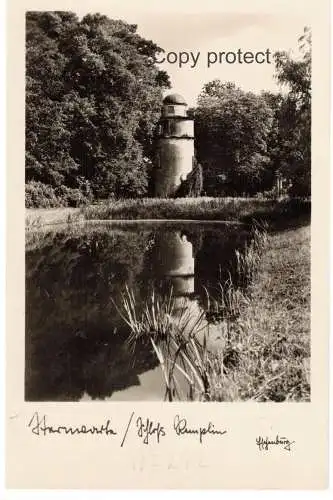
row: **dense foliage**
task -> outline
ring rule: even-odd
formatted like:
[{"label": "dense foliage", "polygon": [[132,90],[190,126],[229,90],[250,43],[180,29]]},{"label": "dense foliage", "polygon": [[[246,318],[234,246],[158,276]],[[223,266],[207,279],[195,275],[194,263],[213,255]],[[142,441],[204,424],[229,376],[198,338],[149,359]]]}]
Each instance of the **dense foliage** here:
[{"label": "dense foliage", "polygon": [[[38,207],[79,206],[99,199],[110,198],[134,198],[152,195],[153,185],[154,151],[154,138],[160,114],[163,91],[170,86],[168,75],[156,67],[155,57],[161,49],[151,41],[146,40],[137,34],[137,26],[98,14],[85,16],[81,20],[72,12],[28,12],[26,19],[26,207]],[[180,187],[177,196],[239,196],[261,194],[272,197],[282,192],[297,196],[309,196],[311,192],[311,33],[306,27],[299,41],[299,53],[297,57],[285,52],[276,52],[275,57],[276,80],[281,84],[281,93],[262,92],[257,94],[239,89],[234,83],[214,80],[205,84],[199,97],[197,107],[189,109],[188,113],[195,121],[195,137],[196,157],[193,172]],[[277,179],[281,179],[277,193]]]},{"label": "dense foliage", "polygon": [[205,84],[198,100],[197,109],[190,109],[195,119],[195,138],[198,158],[203,167],[204,191],[210,195],[234,195],[253,194],[258,192],[275,195],[274,188],[278,177],[281,181],[280,186],[281,190],[296,196],[309,196],[311,192],[311,32],[306,27],[304,33],[299,39],[299,54],[296,58],[285,52],[275,53],[276,77],[282,88],[282,92],[277,94],[266,92],[256,95],[236,87],[233,83],[216,80]]},{"label": "dense foliage", "polygon": [[272,121],[272,111],[262,97],[249,92],[245,92],[231,83],[222,83],[218,79],[205,85],[203,90],[198,100],[198,106],[195,112],[195,137],[198,156],[203,165],[205,178],[204,188],[207,193],[215,195],[225,192],[225,194],[241,194],[245,192],[256,192],[261,185],[262,177],[269,160],[267,153],[267,140]]},{"label": "dense foliage", "polygon": [[299,39],[299,49],[301,57],[294,59],[286,52],[278,52],[275,56],[278,81],[287,87],[288,93],[280,111],[280,167],[282,175],[290,179],[292,184],[292,193],[306,196],[311,194],[311,31],[306,27],[303,34]]},{"label": "dense foliage", "polygon": [[152,42],[144,39],[136,33],[136,26],[100,15],[87,15],[80,21],[75,14],[67,12],[28,12],[26,19],[26,183],[35,182],[27,190],[35,194],[40,187],[39,183],[47,185],[47,191],[62,199],[61,186],[67,186],[67,199],[73,190],[74,205],[79,204],[81,199],[102,198],[112,196],[139,196],[146,193],[151,162],[150,156],[154,127],[159,118],[162,91],[169,86],[168,76],[155,66],[154,57],[161,50]]}]

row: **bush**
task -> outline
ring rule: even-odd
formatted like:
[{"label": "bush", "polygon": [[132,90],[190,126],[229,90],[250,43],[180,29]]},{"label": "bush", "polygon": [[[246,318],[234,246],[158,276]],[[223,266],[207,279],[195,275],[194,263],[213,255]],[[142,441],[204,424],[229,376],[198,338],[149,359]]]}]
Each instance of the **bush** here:
[{"label": "bush", "polygon": [[62,186],[56,189],[56,194],[62,201],[66,206],[73,207],[77,207],[85,205],[92,201],[92,197],[90,194],[86,195],[79,189],[75,188],[70,188],[66,186]]},{"label": "bush", "polygon": [[192,171],[188,175],[186,179],[181,184],[176,192],[175,197],[200,197],[202,192],[203,186],[203,177],[202,166],[196,162]]},{"label": "bush", "polygon": [[70,207],[77,207],[85,205],[92,201],[92,196],[90,192],[84,193],[80,189],[63,186],[56,188],[38,181],[29,181],[25,187],[25,202],[26,208],[45,208]]},{"label": "bush", "polygon": [[50,185],[44,184],[38,181],[31,181],[26,184],[25,189],[25,204],[26,208],[52,208],[64,206],[61,200],[56,195],[54,188]]}]

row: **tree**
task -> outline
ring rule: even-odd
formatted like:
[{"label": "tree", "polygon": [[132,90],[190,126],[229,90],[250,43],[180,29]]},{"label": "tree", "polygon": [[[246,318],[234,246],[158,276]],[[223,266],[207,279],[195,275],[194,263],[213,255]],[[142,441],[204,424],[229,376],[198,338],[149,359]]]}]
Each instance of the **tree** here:
[{"label": "tree", "polygon": [[193,159],[191,172],[188,174],[185,180],[183,180],[176,193],[175,192],[175,197],[197,197],[201,196],[203,188],[203,174],[202,167],[197,161],[195,156]]},{"label": "tree", "polygon": [[309,196],[311,192],[311,32],[309,28],[304,28],[304,33],[299,39],[299,56],[296,58],[285,52],[279,52],[275,53],[276,77],[281,85],[286,87],[288,92],[280,112],[281,150],[281,168],[283,175],[290,179],[292,184],[292,195]]},{"label": "tree", "polygon": [[114,20],[98,14],[86,16],[80,21],[74,13],[60,12],[28,12],[26,19],[26,180],[43,182],[58,190],[63,185],[73,189],[87,189],[87,183],[95,197],[144,195],[147,190],[147,174],[151,160],[154,127],[159,119],[163,90],[169,86],[168,76],[155,65],[155,56],[161,49],[151,41],[143,39],[136,32],[137,26]]},{"label": "tree", "polygon": [[283,136],[284,135],[282,118],[286,101],[286,97],[281,93],[273,93],[269,91],[265,91],[261,94],[272,111],[273,117],[271,127],[267,139],[267,153],[269,158],[269,162],[263,176],[262,183],[262,190],[266,190],[271,191],[275,186],[277,178],[282,175],[282,169],[283,159],[285,156]]},{"label": "tree", "polygon": [[215,80],[205,85],[198,99],[198,105],[195,111],[195,137],[198,159],[202,165],[204,176],[204,190],[209,194],[230,194],[255,193],[260,189],[263,175],[269,160],[267,153],[267,141],[272,121],[272,111],[263,97],[242,90],[233,83]]}]

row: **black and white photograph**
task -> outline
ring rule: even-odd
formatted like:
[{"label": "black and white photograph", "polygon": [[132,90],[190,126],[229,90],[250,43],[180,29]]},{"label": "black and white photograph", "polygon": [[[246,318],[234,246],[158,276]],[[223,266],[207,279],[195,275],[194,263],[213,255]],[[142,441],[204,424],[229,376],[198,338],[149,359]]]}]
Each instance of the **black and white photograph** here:
[{"label": "black and white photograph", "polygon": [[330,204],[329,35],[329,0],[277,0],[268,4],[265,0],[167,0],[9,0],[7,13],[6,184],[6,336],[4,350],[5,382],[6,489],[107,492],[111,490],[206,490],[318,490],[327,487],[329,474],[329,222]]},{"label": "black and white photograph", "polygon": [[168,14],[163,17],[147,13],[122,19],[109,12],[86,11],[78,5],[77,11],[26,11],[25,45],[25,400],[32,402],[142,401],[179,402],[311,402],[310,265],[311,183],[311,27],[300,18],[249,14]]}]

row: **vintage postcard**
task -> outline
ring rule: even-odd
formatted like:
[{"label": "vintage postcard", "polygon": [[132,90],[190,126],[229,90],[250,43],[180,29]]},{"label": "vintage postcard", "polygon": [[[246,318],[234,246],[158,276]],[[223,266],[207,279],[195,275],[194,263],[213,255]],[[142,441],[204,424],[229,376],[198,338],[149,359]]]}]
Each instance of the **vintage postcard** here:
[{"label": "vintage postcard", "polygon": [[14,0],[8,2],[8,183],[6,389],[6,488],[41,489],[200,489],[324,489],[328,484],[329,146],[329,0],[286,1],[134,1]]}]

